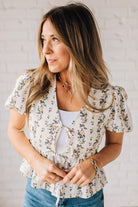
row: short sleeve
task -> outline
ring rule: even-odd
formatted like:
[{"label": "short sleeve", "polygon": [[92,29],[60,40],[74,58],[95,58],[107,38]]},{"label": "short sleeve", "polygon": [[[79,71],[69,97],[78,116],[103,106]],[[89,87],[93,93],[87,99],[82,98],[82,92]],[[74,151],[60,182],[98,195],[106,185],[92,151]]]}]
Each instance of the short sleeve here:
[{"label": "short sleeve", "polygon": [[25,115],[26,113],[26,103],[28,96],[29,92],[29,88],[31,81],[31,72],[25,71],[24,73],[20,75],[17,79],[13,90],[9,97],[7,99],[5,103],[5,108],[8,109],[15,108],[20,114]]},{"label": "short sleeve", "polygon": [[118,86],[114,86],[113,89],[113,94],[114,100],[113,98],[113,103],[109,110],[108,119],[106,125],[106,129],[110,131],[117,132],[115,133],[124,132],[128,132],[132,131],[133,126],[132,125],[132,120],[131,115],[127,102],[127,94],[124,88]]}]

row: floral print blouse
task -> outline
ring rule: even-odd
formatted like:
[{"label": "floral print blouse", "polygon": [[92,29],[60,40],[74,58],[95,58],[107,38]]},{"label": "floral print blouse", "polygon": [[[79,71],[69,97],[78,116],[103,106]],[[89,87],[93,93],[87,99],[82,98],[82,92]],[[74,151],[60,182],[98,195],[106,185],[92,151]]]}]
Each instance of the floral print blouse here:
[{"label": "floral print blouse", "polygon": [[[107,107],[111,104],[112,98],[114,98],[111,107],[104,111],[99,113],[91,112],[82,107],[76,117],[68,127],[63,125],[60,116],[57,103],[56,92],[56,74],[54,80],[54,81],[49,90],[38,102],[32,105],[29,116],[29,136],[27,137],[35,149],[43,156],[53,161],[61,168],[65,170],[71,170],[76,164],[97,152],[106,130],[112,131],[117,133],[120,132],[128,132],[132,130],[132,125],[131,116],[127,104],[127,95],[124,89],[118,86],[109,86],[105,89],[101,90],[91,89],[90,94],[94,95],[95,99],[92,100],[89,95],[88,97],[89,101],[92,101],[93,105],[98,108],[103,107],[101,106]],[[73,185],[69,182],[63,186],[62,186],[60,181],[55,184],[48,184],[40,180],[35,171],[31,167],[24,158],[19,170],[24,176],[32,178],[31,186],[35,188],[42,188],[50,191],[54,196],[64,198],[79,197],[88,198],[104,187],[107,181],[103,168],[98,169],[97,176],[87,185],[83,187]],[[25,115],[25,106],[29,91],[29,87],[30,83],[33,79],[32,72],[25,71],[17,80],[14,88],[11,94],[7,99],[5,105],[6,108],[14,108],[21,114]],[[64,126],[68,135],[68,139],[64,148],[62,154],[56,154],[56,143],[61,131]]]}]

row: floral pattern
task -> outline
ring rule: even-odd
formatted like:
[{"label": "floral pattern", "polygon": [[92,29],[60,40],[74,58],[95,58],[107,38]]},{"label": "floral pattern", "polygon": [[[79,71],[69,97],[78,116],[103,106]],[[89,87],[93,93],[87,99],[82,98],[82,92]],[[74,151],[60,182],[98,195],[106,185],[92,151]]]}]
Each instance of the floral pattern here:
[{"label": "floral pattern", "polygon": [[[132,130],[132,125],[131,116],[127,104],[127,95],[124,89],[118,86],[109,86],[105,89],[101,91],[92,88],[89,94],[95,97],[92,100],[90,95],[88,98],[95,107],[100,108],[108,107],[111,103],[113,96],[113,102],[111,106],[103,112],[97,113],[88,111],[86,108],[82,107],[82,108],[76,117],[68,127],[63,126],[62,121],[61,121],[56,98],[56,77],[55,75],[54,83],[50,88],[48,93],[41,98],[38,102],[32,105],[29,116],[29,135],[28,139],[35,149],[43,156],[53,161],[61,168],[65,170],[71,170],[76,164],[97,152],[100,144],[105,133],[105,130],[109,130],[117,133],[120,132],[128,132]],[[104,187],[107,181],[103,168],[99,169],[97,175],[88,185],[81,187],[76,186],[68,182],[66,185],[62,186],[60,181],[55,184],[48,184],[41,181],[38,177],[36,173],[27,162],[24,158],[20,168],[22,174],[27,177],[31,177],[32,181],[31,185],[35,188],[41,188],[49,190],[54,196],[67,198],[76,197],[89,198],[99,190]],[[26,71],[17,79],[16,84],[11,94],[6,100],[5,107],[10,108],[15,108],[21,114],[25,115],[25,105],[29,92],[29,86],[33,79],[32,72],[28,72]],[[62,154],[56,154],[56,143],[61,131],[63,127],[64,127],[68,135],[68,138]]]}]

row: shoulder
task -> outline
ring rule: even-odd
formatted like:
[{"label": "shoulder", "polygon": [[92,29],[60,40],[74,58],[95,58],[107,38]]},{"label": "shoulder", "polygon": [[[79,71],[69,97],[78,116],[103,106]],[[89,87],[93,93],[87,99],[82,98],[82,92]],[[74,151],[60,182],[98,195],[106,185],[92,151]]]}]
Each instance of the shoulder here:
[{"label": "shoulder", "polygon": [[101,95],[105,94],[105,93],[109,94],[113,94],[114,96],[118,96],[123,95],[127,97],[127,94],[125,89],[121,86],[114,85],[116,86],[109,84],[111,85],[109,85],[104,89],[101,90]]},{"label": "shoulder", "polygon": [[127,132],[132,131],[133,126],[132,121],[131,114],[128,106],[127,99],[127,94],[125,89],[121,86],[112,86],[113,97],[113,101],[111,106],[108,111],[108,120],[106,126],[107,130],[115,132]]},{"label": "shoulder", "polygon": [[120,105],[121,107],[121,105],[126,103],[128,98],[128,96],[126,90],[121,86],[112,86],[113,92],[114,101],[115,103]]},{"label": "shoulder", "polygon": [[120,86],[114,86],[110,84],[105,88],[100,90],[101,89],[96,89],[92,88],[90,94],[91,99],[91,103],[95,106],[99,108],[106,108],[110,106],[112,102],[114,105],[115,103],[124,102],[127,100],[127,94],[124,88]]},{"label": "shoulder", "polygon": [[101,97],[105,96],[103,97],[105,97],[109,95],[112,95],[113,96],[115,100],[122,98],[128,99],[127,98],[127,94],[125,89],[121,86],[114,85],[116,86],[112,85],[108,85],[106,88],[101,90]]},{"label": "shoulder", "polygon": [[16,81],[19,80],[25,80],[23,79],[27,80],[31,79],[32,76],[32,79],[36,72],[36,69],[27,69],[25,70],[19,74],[16,80]]},{"label": "shoulder", "polygon": [[125,96],[123,97],[127,98],[127,93],[125,89],[121,86],[112,86],[112,87],[114,94],[114,95],[119,96]]},{"label": "shoulder", "polygon": [[35,75],[36,69],[27,69],[29,70],[24,70],[23,72],[19,74],[16,80],[15,85],[19,86],[20,87],[24,87],[22,86],[28,85],[33,82]]}]

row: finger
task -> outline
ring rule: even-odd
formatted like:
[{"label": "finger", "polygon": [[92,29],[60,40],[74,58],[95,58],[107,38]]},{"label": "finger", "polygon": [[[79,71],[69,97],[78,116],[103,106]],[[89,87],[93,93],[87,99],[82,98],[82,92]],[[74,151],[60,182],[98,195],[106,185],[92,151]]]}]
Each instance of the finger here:
[{"label": "finger", "polygon": [[66,183],[72,179],[75,175],[76,173],[74,169],[74,167],[64,178],[62,181],[62,185],[66,184]]},{"label": "finger", "polygon": [[49,177],[53,180],[55,180],[57,176],[55,173],[52,173],[52,175],[51,173]]},{"label": "finger", "polygon": [[57,182],[63,179],[64,178],[62,178],[58,176],[57,176],[55,180]]},{"label": "finger", "polygon": [[71,184],[75,184],[79,181],[81,177],[78,175],[77,175],[73,177],[70,181]]},{"label": "finger", "polygon": [[57,182],[62,180],[62,178],[60,177],[56,177],[56,179],[53,179],[49,178],[43,182],[45,182],[51,184],[51,183],[55,184]]},{"label": "finger", "polygon": [[77,186],[81,186],[81,184],[82,184],[86,181],[84,180],[86,179],[82,178],[78,180],[79,181],[74,184]]},{"label": "finger", "polygon": [[90,180],[86,180],[79,185],[82,187],[83,187],[92,181]]},{"label": "finger", "polygon": [[49,184],[50,184],[48,180],[46,179],[42,181],[46,183]]},{"label": "finger", "polygon": [[56,184],[57,181],[54,180],[49,177],[48,176],[47,181],[49,184]]},{"label": "finger", "polygon": [[55,165],[52,170],[51,172],[52,172],[63,178],[66,176],[66,172],[62,170]]},{"label": "finger", "polygon": [[69,170],[65,170],[66,174],[70,173],[69,172]]},{"label": "finger", "polygon": [[64,179],[63,178],[54,173],[53,173],[48,177],[51,179],[57,181]]}]

